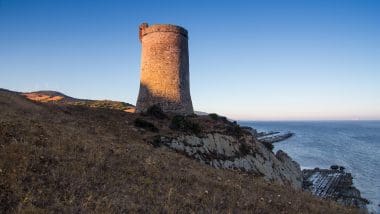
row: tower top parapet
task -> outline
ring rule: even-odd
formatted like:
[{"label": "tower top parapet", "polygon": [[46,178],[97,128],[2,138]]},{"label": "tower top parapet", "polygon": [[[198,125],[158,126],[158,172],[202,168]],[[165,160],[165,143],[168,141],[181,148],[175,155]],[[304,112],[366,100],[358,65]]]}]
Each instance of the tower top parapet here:
[{"label": "tower top parapet", "polygon": [[187,38],[188,38],[188,31],[184,28],[179,26],[168,24],[155,24],[150,26],[146,23],[142,23],[139,27],[139,38],[141,42],[142,37],[150,33],[159,32],[171,32],[180,34]]}]

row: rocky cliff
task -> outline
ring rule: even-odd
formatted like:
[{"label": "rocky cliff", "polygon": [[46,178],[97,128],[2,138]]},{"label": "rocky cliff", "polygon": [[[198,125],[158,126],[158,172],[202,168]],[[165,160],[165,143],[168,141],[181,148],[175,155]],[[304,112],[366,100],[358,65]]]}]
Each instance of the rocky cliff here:
[{"label": "rocky cliff", "polygon": [[245,133],[238,138],[235,136],[216,132],[212,132],[201,136],[184,134],[176,136],[161,136],[155,139],[155,145],[164,145],[174,150],[208,165],[221,169],[235,169],[251,173],[258,176],[262,176],[269,181],[277,182],[281,184],[289,184],[299,190],[302,186],[302,175],[299,164],[294,161],[284,152],[280,150],[275,154],[268,148],[258,141],[249,133]]},{"label": "rocky cliff", "polygon": [[304,177],[303,186],[304,189],[311,192],[312,194],[321,198],[334,200],[343,205],[357,207],[364,211],[367,211],[366,205],[369,203],[367,199],[362,198],[359,190],[353,186],[352,177],[351,173],[345,172],[345,167],[334,165],[329,169],[321,169],[317,168],[313,169],[307,169],[303,170],[303,179]]}]

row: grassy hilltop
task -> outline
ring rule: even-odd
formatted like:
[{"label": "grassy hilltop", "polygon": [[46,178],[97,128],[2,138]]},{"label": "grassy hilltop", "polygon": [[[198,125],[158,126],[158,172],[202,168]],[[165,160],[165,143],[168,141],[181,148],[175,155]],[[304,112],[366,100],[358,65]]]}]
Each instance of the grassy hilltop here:
[{"label": "grassy hilltop", "polygon": [[[356,210],[340,206],[333,202],[318,199],[306,193],[265,181],[261,178],[242,172],[230,170],[219,170],[200,163],[164,147],[157,147],[149,143],[157,135],[170,135],[178,131],[168,128],[173,116],[161,119],[157,119],[151,116],[125,112],[124,109],[114,109],[102,106],[75,105],[76,99],[69,101],[75,103],[50,102],[42,103],[38,100],[29,100],[22,94],[0,89],[0,213],[33,213],[58,212],[71,213],[75,212],[96,213],[146,212],[155,213],[242,213],[356,213]],[[199,116],[191,119],[202,128],[217,127],[210,116]],[[149,128],[151,123],[156,129]]]}]

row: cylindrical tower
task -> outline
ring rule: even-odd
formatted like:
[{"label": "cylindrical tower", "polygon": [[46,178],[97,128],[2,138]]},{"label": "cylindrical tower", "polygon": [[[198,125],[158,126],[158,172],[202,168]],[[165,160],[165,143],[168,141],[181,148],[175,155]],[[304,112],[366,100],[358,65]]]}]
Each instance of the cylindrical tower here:
[{"label": "cylindrical tower", "polygon": [[181,114],[193,114],[193,108],[190,94],[189,77],[189,65],[188,42],[188,35],[187,30],[179,26],[164,24],[158,24],[150,26],[144,22],[139,28],[139,37],[142,45],[141,62],[141,71],[140,88],[136,108],[136,112],[143,112],[153,105],[158,105],[165,112],[171,112]]}]

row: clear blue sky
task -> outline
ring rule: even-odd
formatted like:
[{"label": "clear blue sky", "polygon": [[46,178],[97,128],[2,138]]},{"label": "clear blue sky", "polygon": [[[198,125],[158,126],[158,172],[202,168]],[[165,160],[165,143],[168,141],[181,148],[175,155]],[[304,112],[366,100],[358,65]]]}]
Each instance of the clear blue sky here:
[{"label": "clear blue sky", "polygon": [[220,113],[236,119],[275,120],[324,119],[380,119],[380,1],[358,0],[321,0],[203,1],[136,1],[100,0],[0,0],[0,87],[18,91],[57,90],[74,97],[82,98],[119,100],[135,104],[139,87],[140,46],[138,38],[138,25],[143,22],[154,23],[168,23],[180,25],[189,30],[191,92],[195,110]]}]

